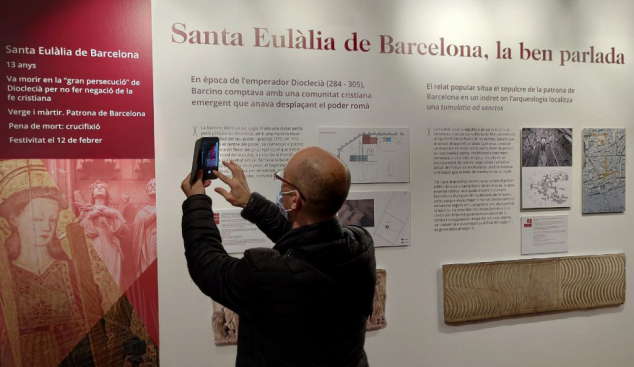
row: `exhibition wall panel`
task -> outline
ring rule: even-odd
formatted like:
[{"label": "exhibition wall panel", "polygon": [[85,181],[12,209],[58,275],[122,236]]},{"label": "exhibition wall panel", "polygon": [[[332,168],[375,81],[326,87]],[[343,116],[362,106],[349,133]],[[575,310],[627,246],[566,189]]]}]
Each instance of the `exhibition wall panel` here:
[{"label": "exhibition wall panel", "polygon": [[[634,311],[628,302],[615,307],[499,320],[456,326],[444,324],[442,265],[558,257],[632,253],[631,206],[627,142],[632,130],[632,69],[634,4],[622,1],[414,1],[301,1],[100,0],[47,2],[32,0],[1,4],[2,80],[0,143],[0,366],[160,364],[167,366],[233,366],[237,347],[214,344],[213,303],[191,282],[183,253],[180,206],[185,198],[179,186],[190,170],[194,142],[200,137],[220,137],[220,159],[237,161],[243,168],[252,190],[274,200],[277,188],[273,176],[298,149],[317,144],[341,158],[351,170],[353,189],[338,216],[343,223],[363,225],[375,239],[377,267],[386,271],[380,301],[388,326],[367,332],[366,349],[372,366],[630,366],[633,359]],[[250,247],[274,245],[241,219],[238,211],[209,189],[227,250],[238,257]],[[482,297],[499,283],[487,282],[486,266],[475,265],[479,274],[453,272],[451,290],[468,283]],[[572,268],[568,273],[547,274],[549,288],[566,290],[579,283],[593,292],[599,289]],[[622,284],[597,264],[587,267],[609,280],[601,284],[621,296]],[[461,292],[476,317],[481,304]],[[584,298],[574,294],[586,308],[601,304]],[[519,291],[530,306],[532,293]],[[535,280],[522,274],[523,285]],[[633,279],[625,266],[625,281]]]},{"label": "exhibition wall panel", "polygon": [[156,220],[151,8],[149,1],[28,1],[2,2],[0,9],[0,64],[2,68],[0,108],[2,115],[0,126],[0,365],[8,367],[33,366],[119,366],[142,361],[148,366],[157,366],[159,347]]},{"label": "exhibition wall panel", "polygon": [[[154,24],[157,169],[161,194],[159,204],[159,273],[161,316],[162,361],[170,365],[233,365],[236,351],[235,346],[213,347],[212,303],[189,281],[180,243],[178,207],[183,199],[177,188],[187,173],[194,141],[201,136],[221,136],[221,157],[244,165],[252,188],[274,200],[275,188],[271,177],[299,147],[320,144],[338,154],[351,167],[356,195],[377,204],[381,192],[410,192],[411,208],[406,217],[409,243],[377,249],[377,265],[390,273],[386,308],[387,328],[368,333],[366,347],[372,366],[514,366],[595,365],[627,366],[634,357],[628,343],[634,329],[634,312],[628,304],[615,308],[503,320],[463,326],[448,326],[443,323],[441,268],[442,264],[525,259],[521,254],[521,216],[567,215],[568,255],[631,253],[630,196],[624,198],[626,162],[605,155],[596,168],[597,197],[626,199],[624,213],[582,215],[583,128],[622,128],[631,131],[632,54],[632,4],[615,1],[598,3],[559,1],[513,2],[491,1],[253,1],[215,2],[162,0],[154,2]],[[385,213],[398,220],[397,209],[373,212],[371,226],[378,227]],[[538,173],[523,176],[523,157],[532,157]],[[228,209],[230,205],[213,193],[214,208]],[[409,167],[399,166],[398,152],[409,155]],[[407,135],[407,143],[393,144],[401,130]],[[615,171],[619,179],[610,187],[606,174]],[[522,210],[523,196],[537,209]],[[358,219],[363,217],[366,203],[358,203]],[[522,135],[522,128],[532,129],[533,134]],[[564,201],[553,210],[550,202]],[[375,238],[390,234],[374,231]]]}]

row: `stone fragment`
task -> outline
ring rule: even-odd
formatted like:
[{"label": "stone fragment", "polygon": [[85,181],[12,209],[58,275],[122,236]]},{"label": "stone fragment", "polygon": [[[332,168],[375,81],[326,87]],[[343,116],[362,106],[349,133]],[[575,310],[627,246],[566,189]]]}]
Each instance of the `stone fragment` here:
[{"label": "stone fragment", "polygon": [[611,254],[607,255],[566,257],[465,264],[443,265],[444,322],[448,324],[453,324],[548,312],[595,308],[619,305],[625,303],[625,254]]}]

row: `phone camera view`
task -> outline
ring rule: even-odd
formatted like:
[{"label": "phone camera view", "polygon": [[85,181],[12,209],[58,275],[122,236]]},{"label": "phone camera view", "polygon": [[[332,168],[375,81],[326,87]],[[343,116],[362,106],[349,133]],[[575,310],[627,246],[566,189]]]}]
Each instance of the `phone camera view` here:
[{"label": "phone camera view", "polygon": [[217,142],[211,141],[204,141],[202,144],[201,155],[202,153],[203,170],[205,170],[207,174],[211,174],[213,170],[216,170],[218,166],[218,146]]},{"label": "phone camera view", "polygon": [[208,138],[201,138],[197,140],[195,145],[192,165],[192,169],[190,183],[193,185],[197,177],[198,170],[202,170],[203,175],[202,177],[203,181],[217,179],[213,171],[218,170],[219,158],[219,139],[216,137],[210,137]]}]

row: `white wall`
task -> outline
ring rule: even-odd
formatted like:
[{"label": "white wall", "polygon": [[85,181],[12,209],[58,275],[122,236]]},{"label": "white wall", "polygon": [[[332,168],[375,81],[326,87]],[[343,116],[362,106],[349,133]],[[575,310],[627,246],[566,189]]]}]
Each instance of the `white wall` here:
[{"label": "white wall", "polygon": [[[317,143],[317,126],[390,126],[411,128],[411,182],[407,184],[355,186],[354,190],[412,190],[412,246],[377,250],[377,266],[387,269],[387,329],[368,333],[366,347],[372,366],[570,366],[589,367],[601,366],[622,367],[633,365],[634,310],[630,303],[615,308],[526,317],[462,326],[446,326],[442,320],[442,264],[520,259],[519,192],[513,213],[515,225],[488,227],[464,233],[433,233],[431,145],[425,128],[445,126],[510,127],[519,134],[521,127],[572,127],[574,138],[572,208],[558,211],[569,214],[569,256],[624,252],[629,258],[632,254],[633,180],[628,179],[626,214],[581,216],[581,129],[587,127],[626,127],[629,142],[633,141],[632,70],[630,59],[634,53],[633,3],[624,1],[388,1],[237,1],[157,0],[153,2],[154,57],[158,199],[161,364],[165,366],[233,366],[236,347],[214,347],[211,325],[212,302],[200,293],[188,277],[180,234],[180,205],[184,197],[178,188],[190,165],[194,125],[288,126],[301,125],[308,132],[303,141],[309,145]],[[373,95],[370,111],[300,111],[191,107],[190,75],[362,80]],[[573,104],[527,105],[505,103],[503,112],[427,112],[425,83],[438,83],[575,87]],[[533,48],[552,49],[556,60],[561,49],[587,51],[591,44],[599,52],[614,47],[625,56],[625,65],[575,64],[560,66],[557,60],[548,63],[518,60],[493,60],[496,40],[517,51],[519,41]],[[406,42],[438,42],[440,36],[455,44],[482,45],[490,60],[461,58],[378,54],[378,35],[387,34]],[[253,27],[258,26],[281,34],[286,28],[317,29],[337,39],[339,49],[335,52],[253,48]],[[189,29],[242,31],[246,46],[242,47],[172,44],[172,23],[186,23]],[[341,43],[354,31],[373,42],[373,50],[364,54],[347,53]],[[251,181],[252,189],[271,195],[273,183],[262,179]],[[519,140],[513,154],[517,167],[514,177],[519,181]],[[229,207],[219,198],[214,196],[214,207]],[[634,159],[627,158],[627,170],[633,172]]]}]

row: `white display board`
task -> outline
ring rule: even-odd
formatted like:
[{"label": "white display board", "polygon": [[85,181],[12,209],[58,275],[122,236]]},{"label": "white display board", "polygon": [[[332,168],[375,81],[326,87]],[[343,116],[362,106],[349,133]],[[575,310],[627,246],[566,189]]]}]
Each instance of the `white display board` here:
[{"label": "white display board", "polygon": [[338,215],[340,222],[346,225],[359,225],[369,231],[373,238],[375,247],[384,247],[407,246],[411,243],[410,233],[411,193],[404,191],[389,192],[384,190],[375,192],[351,192]]},{"label": "white display board", "polygon": [[409,182],[410,172],[410,162],[409,129],[361,128],[319,128],[318,145],[324,149],[329,151],[341,159],[349,168],[351,175],[352,183],[356,184],[371,183]]},{"label": "white display board", "polygon": [[[183,255],[179,208],[184,198],[179,187],[189,168],[194,140],[201,136],[220,136],[220,156],[243,164],[251,189],[271,197],[275,189],[272,173],[283,168],[294,151],[321,142],[320,129],[354,128],[369,132],[408,129],[410,138],[408,180],[353,185],[352,191],[411,192],[410,246],[377,248],[377,266],[390,273],[386,308],[389,327],[368,334],[365,347],[372,366],[493,367],[557,366],[561,365],[629,367],[633,358],[634,310],[628,303],[617,308],[494,321],[475,325],[449,327],[442,322],[442,264],[520,259],[522,206],[522,128],[571,129],[572,144],[567,207],[554,209],[531,209],[530,215],[568,214],[569,256],[623,252],[632,257],[632,222],[631,213],[582,215],[582,132],[584,128],[623,128],[630,133],[634,106],[630,101],[634,74],[630,61],[634,54],[632,22],[634,3],[619,1],[592,2],[459,0],[450,2],[410,0],[380,1],[231,1],[159,0],[152,2],[158,215],[161,364],[169,366],[234,366],[235,347],[213,347],[210,304],[190,280]],[[215,209],[231,208],[221,197],[209,190]],[[629,283],[634,272],[627,271]]]},{"label": "white display board", "polygon": [[246,220],[240,215],[241,209],[222,209],[214,211],[214,219],[220,232],[225,250],[231,254],[242,253],[250,248],[261,247],[271,247],[272,243],[255,225]]},{"label": "white display board", "polygon": [[523,216],[521,220],[522,228],[521,234],[522,236],[521,246],[523,255],[568,252],[568,215],[544,215],[542,216]]}]

